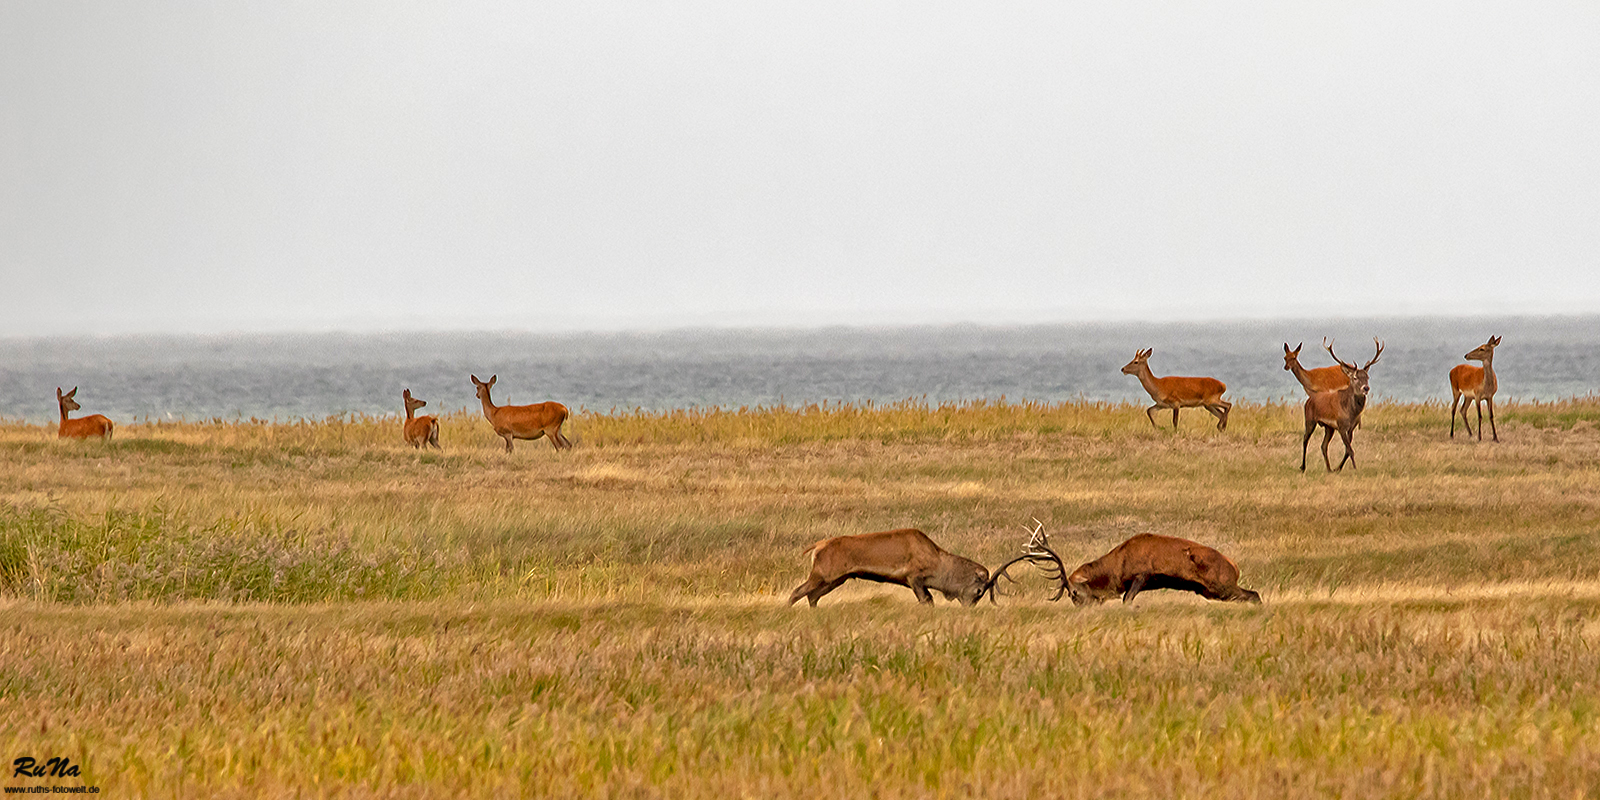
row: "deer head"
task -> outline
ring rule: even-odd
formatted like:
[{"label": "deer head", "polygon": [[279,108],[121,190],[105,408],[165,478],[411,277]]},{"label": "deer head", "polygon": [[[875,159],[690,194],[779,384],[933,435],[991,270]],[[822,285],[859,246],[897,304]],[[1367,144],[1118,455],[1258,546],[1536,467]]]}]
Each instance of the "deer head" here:
[{"label": "deer head", "polygon": [[1479,346],[1465,355],[1464,358],[1468,360],[1473,360],[1484,361],[1492,359],[1494,349],[1500,342],[1500,337],[1496,336],[1491,336],[1489,340],[1484,344]]},{"label": "deer head", "polygon": [[1298,363],[1298,356],[1303,346],[1303,341],[1292,350],[1288,347],[1287,343],[1283,343],[1284,351],[1284,365],[1283,370],[1293,372],[1293,365]]},{"label": "deer head", "polygon": [[403,391],[404,403],[408,417],[415,411],[427,405],[426,401],[413,398],[408,388]]},{"label": "deer head", "polygon": [[81,409],[81,405],[73,399],[78,387],[76,387],[72,390],[63,394],[61,388],[57,387],[58,404],[63,412],[68,412]]},{"label": "deer head", "polygon": [[1136,375],[1142,370],[1147,368],[1147,360],[1153,352],[1153,348],[1136,351],[1135,357],[1121,369],[1122,374]]},{"label": "deer head", "polygon": [[1360,367],[1339,358],[1334,351],[1332,341],[1324,340],[1324,347],[1339,365],[1349,380],[1352,392],[1359,398],[1365,398],[1370,388],[1369,382],[1368,369],[1380,359],[1384,344],[1374,337],[1375,347],[1375,353],[1373,358]]},{"label": "deer head", "polygon": [[481,400],[488,400],[490,390],[497,380],[497,375],[491,375],[491,378],[486,382],[479,380],[475,375],[470,376],[476,392],[477,398]]}]

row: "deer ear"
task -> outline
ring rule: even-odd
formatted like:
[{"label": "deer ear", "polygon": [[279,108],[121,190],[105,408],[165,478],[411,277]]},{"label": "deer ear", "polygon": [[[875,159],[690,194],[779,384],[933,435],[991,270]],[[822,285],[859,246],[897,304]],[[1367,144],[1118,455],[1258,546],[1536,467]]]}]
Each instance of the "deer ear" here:
[{"label": "deer ear", "polygon": [[62,390],[59,386],[56,391],[57,391],[58,400],[59,399],[63,397],[64,397]]},{"label": "deer ear", "polygon": [[474,385],[482,385],[482,382],[477,378],[475,374],[470,374],[469,376],[471,380]]},{"label": "deer ear", "polygon": [[69,392],[64,396],[70,398],[74,396],[78,390],[78,386],[75,386],[74,389]]},{"label": "deer ear", "polygon": [[492,387],[497,381],[497,374],[495,375],[491,375],[491,377],[485,386]]}]

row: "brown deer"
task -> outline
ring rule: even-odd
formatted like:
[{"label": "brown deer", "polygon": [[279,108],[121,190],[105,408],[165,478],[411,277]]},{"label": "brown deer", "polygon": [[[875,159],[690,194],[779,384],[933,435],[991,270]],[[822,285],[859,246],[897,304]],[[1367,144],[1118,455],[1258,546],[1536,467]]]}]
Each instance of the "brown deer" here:
[{"label": "brown deer", "polygon": [[413,398],[409,389],[403,389],[403,398],[406,416],[403,426],[403,437],[405,442],[418,449],[427,444],[436,449],[442,450],[438,442],[439,422],[437,416],[429,415],[414,417],[413,415],[416,410],[426,406],[426,401]]},{"label": "brown deer", "polygon": [[1346,462],[1355,463],[1352,447],[1352,437],[1366,403],[1369,390],[1368,370],[1381,356],[1383,344],[1375,338],[1375,356],[1361,367],[1342,361],[1334,353],[1331,341],[1324,346],[1341,368],[1350,384],[1342,389],[1315,393],[1308,398],[1304,406],[1305,425],[1302,446],[1302,462],[1300,469],[1303,473],[1306,468],[1307,447],[1309,440],[1319,425],[1326,430],[1321,449],[1328,471],[1334,471],[1328,453],[1329,442],[1337,430],[1345,447],[1345,454],[1338,468],[1340,472]]},{"label": "brown deer", "polygon": [[69,412],[81,409],[81,405],[74,400],[78,387],[64,394],[59,386],[57,392],[60,420],[58,431],[58,438],[75,438],[82,439],[94,437],[111,440],[114,424],[108,417],[97,414],[77,419],[68,419]]},{"label": "brown deer", "polygon": [[1047,580],[1060,585],[1052,601],[1068,593],[1075,605],[1099,604],[1120,595],[1124,603],[1131,603],[1140,592],[1158,589],[1173,589],[1193,592],[1209,599],[1238,602],[1261,603],[1259,593],[1238,587],[1239,570],[1232,561],[1213,548],[1180,538],[1150,534],[1138,534],[1125,541],[1100,558],[1084,564],[1068,575],[1059,556],[1050,548],[1041,524],[1033,532],[1024,554],[996,570],[986,587],[993,601],[998,580],[1012,564],[1026,560],[1040,567]]},{"label": "brown deer", "polygon": [[497,380],[497,375],[492,375],[487,382],[481,381],[473,374],[471,378],[485,415],[496,433],[504,439],[506,452],[512,452],[513,439],[534,440],[546,435],[556,451],[573,447],[560,430],[569,415],[568,409],[559,402],[548,402],[517,406],[497,406],[491,401],[490,390]]},{"label": "brown deer", "polygon": [[1226,390],[1225,384],[1211,377],[1155,377],[1146,362],[1154,349],[1136,351],[1135,358],[1121,369],[1122,373],[1136,376],[1155,402],[1146,412],[1153,427],[1158,427],[1152,413],[1157,409],[1172,409],[1174,430],[1177,430],[1179,408],[1203,407],[1218,418],[1217,430],[1225,430],[1232,404],[1221,397]]},{"label": "brown deer", "polygon": [[1497,430],[1494,420],[1493,396],[1497,389],[1497,380],[1492,364],[1494,350],[1502,340],[1497,336],[1491,336],[1487,342],[1466,354],[1464,358],[1482,362],[1482,368],[1462,363],[1451,369],[1449,376],[1452,390],[1451,437],[1454,438],[1455,420],[1458,403],[1462,422],[1469,437],[1474,435],[1465,413],[1470,401],[1477,410],[1479,425],[1477,435],[1480,442],[1483,423],[1483,403],[1487,402],[1489,409],[1489,420],[1494,442],[1498,442]]},{"label": "brown deer", "polygon": [[1304,343],[1299,344],[1292,351],[1284,342],[1284,371],[1290,371],[1300,383],[1308,396],[1323,391],[1335,391],[1347,387],[1350,382],[1338,365],[1309,369],[1304,369],[1297,359]]},{"label": "brown deer", "polygon": [[812,557],[811,571],[806,581],[791,593],[788,604],[792,605],[804,596],[814,608],[819,599],[852,578],[910,587],[921,604],[933,604],[930,589],[942,593],[947,600],[958,600],[965,606],[975,605],[991,585],[988,572],[981,564],[943,550],[920,530],[907,528],[889,531],[831,538],[819,541],[802,551]]}]

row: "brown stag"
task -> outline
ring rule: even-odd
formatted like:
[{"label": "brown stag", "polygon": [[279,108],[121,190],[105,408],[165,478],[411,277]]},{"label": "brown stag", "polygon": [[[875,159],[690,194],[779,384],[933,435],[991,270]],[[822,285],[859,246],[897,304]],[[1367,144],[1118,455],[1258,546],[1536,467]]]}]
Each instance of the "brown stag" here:
[{"label": "brown stag", "polygon": [[99,437],[105,440],[111,440],[114,424],[110,419],[102,415],[96,414],[77,419],[68,419],[69,411],[79,410],[82,406],[74,400],[78,387],[64,394],[59,386],[57,392],[60,420],[58,431],[58,438],[83,438]]},{"label": "brown stag", "polygon": [[1261,603],[1259,593],[1238,587],[1239,570],[1231,560],[1211,547],[1180,538],[1153,534],[1138,534],[1125,541],[1100,558],[1082,565],[1066,577],[1066,591],[1076,605],[1098,604],[1120,595],[1124,603],[1131,603],[1140,592],[1161,589],[1172,589],[1196,593],[1208,599],[1237,602]]},{"label": "brown stag", "polygon": [[1375,338],[1375,356],[1361,367],[1343,361],[1334,354],[1331,341],[1324,346],[1340,366],[1349,381],[1349,386],[1339,390],[1319,392],[1308,397],[1304,407],[1305,426],[1302,447],[1302,463],[1299,470],[1305,472],[1308,442],[1319,425],[1326,430],[1321,449],[1328,472],[1334,471],[1328,455],[1329,443],[1336,430],[1339,434],[1346,450],[1339,466],[1340,472],[1346,462],[1355,463],[1352,447],[1352,437],[1366,403],[1369,390],[1368,370],[1381,356],[1383,344]]},{"label": "brown stag", "polygon": [[1494,420],[1493,396],[1497,389],[1497,380],[1492,364],[1494,350],[1500,342],[1500,337],[1492,335],[1487,342],[1466,354],[1464,359],[1481,361],[1483,367],[1478,367],[1467,364],[1456,365],[1449,373],[1452,395],[1451,437],[1454,438],[1455,422],[1458,403],[1462,422],[1470,438],[1473,433],[1465,412],[1469,402],[1477,409],[1479,425],[1477,435],[1480,442],[1483,423],[1483,403],[1487,402],[1489,409],[1489,419],[1494,441],[1498,442],[1497,430]]},{"label": "brown stag", "polygon": [[561,427],[569,415],[568,409],[557,401],[517,406],[495,406],[491,399],[490,390],[497,380],[497,375],[492,375],[487,382],[481,381],[473,374],[471,378],[485,415],[496,433],[504,439],[506,452],[511,452],[513,439],[534,440],[547,435],[555,450],[570,449],[572,445],[561,433]]},{"label": "brown stag", "polygon": [[1203,407],[1218,418],[1217,430],[1225,430],[1232,403],[1221,399],[1227,387],[1222,382],[1210,377],[1154,377],[1147,362],[1154,349],[1136,351],[1135,358],[1122,368],[1121,373],[1135,376],[1156,403],[1146,410],[1153,427],[1158,427],[1152,413],[1159,409],[1172,409],[1174,431],[1178,424],[1178,412],[1180,408]]},{"label": "brown stag", "polygon": [[812,555],[811,571],[806,581],[791,593],[788,604],[792,605],[804,596],[814,608],[819,599],[852,578],[910,587],[921,604],[933,604],[930,589],[942,593],[947,600],[958,600],[965,606],[975,605],[990,585],[988,571],[979,563],[945,551],[919,530],[911,528],[825,539],[806,548],[802,553]]},{"label": "brown stag", "polygon": [[415,410],[425,406],[427,401],[413,398],[409,389],[403,389],[403,398],[406,416],[403,426],[403,437],[405,442],[419,449],[425,444],[430,445],[436,449],[442,450],[438,442],[439,422],[437,416],[429,415],[413,417]]}]

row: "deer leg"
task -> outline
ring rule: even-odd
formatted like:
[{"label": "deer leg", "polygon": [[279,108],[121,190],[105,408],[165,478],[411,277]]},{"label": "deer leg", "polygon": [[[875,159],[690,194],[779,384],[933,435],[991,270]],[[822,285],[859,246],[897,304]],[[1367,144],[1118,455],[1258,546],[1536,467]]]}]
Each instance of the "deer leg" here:
[{"label": "deer leg", "polygon": [[552,431],[543,431],[541,432],[547,434],[546,437],[552,445],[553,449],[558,452],[562,449],[561,443],[559,437],[560,435],[558,430],[554,430]]},{"label": "deer leg", "polygon": [[513,451],[512,441],[513,437],[509,434],[503,435],[505,443],[505,452],[510,453]]},{"label": "deer leg", "polygon": [[1175,432],[1178,428],[1179,407],[1173,407],[1172,410],[1173,422],[1173,426]]},{"label": "deer leg", "polygon": [[1122,598],[1123,604],[1130,604],[1133,600],[1143,589],[1147,581],[1148,575],[1142,573],[1135,576],[1125,590]]},{"label": "deer leg", "polygon": [[825,583],[810,592],[808,598],[809,606],[816,607],[819,599],[834,590],[843,584],[849,577],[842,577],[833,581]]},{"label": "deer leg", "polygon": [[1355,462],[1351,445],[1353,433],[1353,429],[1342,428],[1339,430],[1345,449],[1345,455],[1341,462],[1339,469],[1341,471],[1346,461],[1349,461],[1354,468]]},{"label": "deer leg", "polygon": [[[1492,397],[1486,399],[1486,402],[1489,408],[1489,418],[1493,436],[1493,441],[1498,443],[1497,429],[1495,428],[1494,417],[1494,413]],[[1480,437],[1481,435],[1481,423],[1480,425]]]},{"label": "deer leg", "polygon": [[1463,397],[1461,404],[1460,411],[1461,421],[1467,436],[1471,437],[1473,433],[1466,410],[1470,406],[1471,400],[1469,397]]},{"label": "deer leg", "polygon": [[1218,404],[1222,409],[1218,427],[1219,432],[1225,430],[1227,426],[1229,414],[1231,413],[1232,403],[1224,400],[1219,399]]},{"label": "deer leg", "polygon": [[1473,402],[1477,412],[1478,425],[1477,438],[1481,443],[1481,430],[1483,426],[1483,404],[1484,400],[1482,398],[1478,398]]},{"label": "deer leg", "polygon": [[1152,406],[1147,409],[1147,417],[1150,421],[1153,428],[1158,428],[1158,425],[1154,419],[1153,414],[1154,411],[1164,407],[1158,404]]},{"label": "deer leg", "polygon": [[1329,445],[1334,434],[1334,426],[1325,426],[1325,435],[1321,447],[1322,455],[1324,456],[1325,466],[1328,472],[1333,472],[1328,452]]},{"label": "deer leg", "polygon": [[[809,595],[824,584],[822,581],[813,574],[802,584],[793,591],[790,596],[787,605],[791,606],[800,599]],[[815,601],[813,598],[811,605],[815,606]]]},{"label": "deer leg", "polygon": [[912,589],[916,596],[919,604],[929,605],[933,605],[934,601],[932,596],[929,592],[927,586],[919,579],[913,579],[908,582],[908,586]]},{"label": "deer leg", "polygon": [[1316,422],[1308,421],[1306,425],[1302,443],[1302,463],[1300,466],[1300,471],[1305,472],[1306,466],[1308,443],[1314,432],[1316,427]]},{"label": "deer leg", "polygon": [[1460,397],[1459,393],[1453,394],[1451,409],[1451,417],[1450,438],[1454,438],[1457,407],[1459,405]]}]

